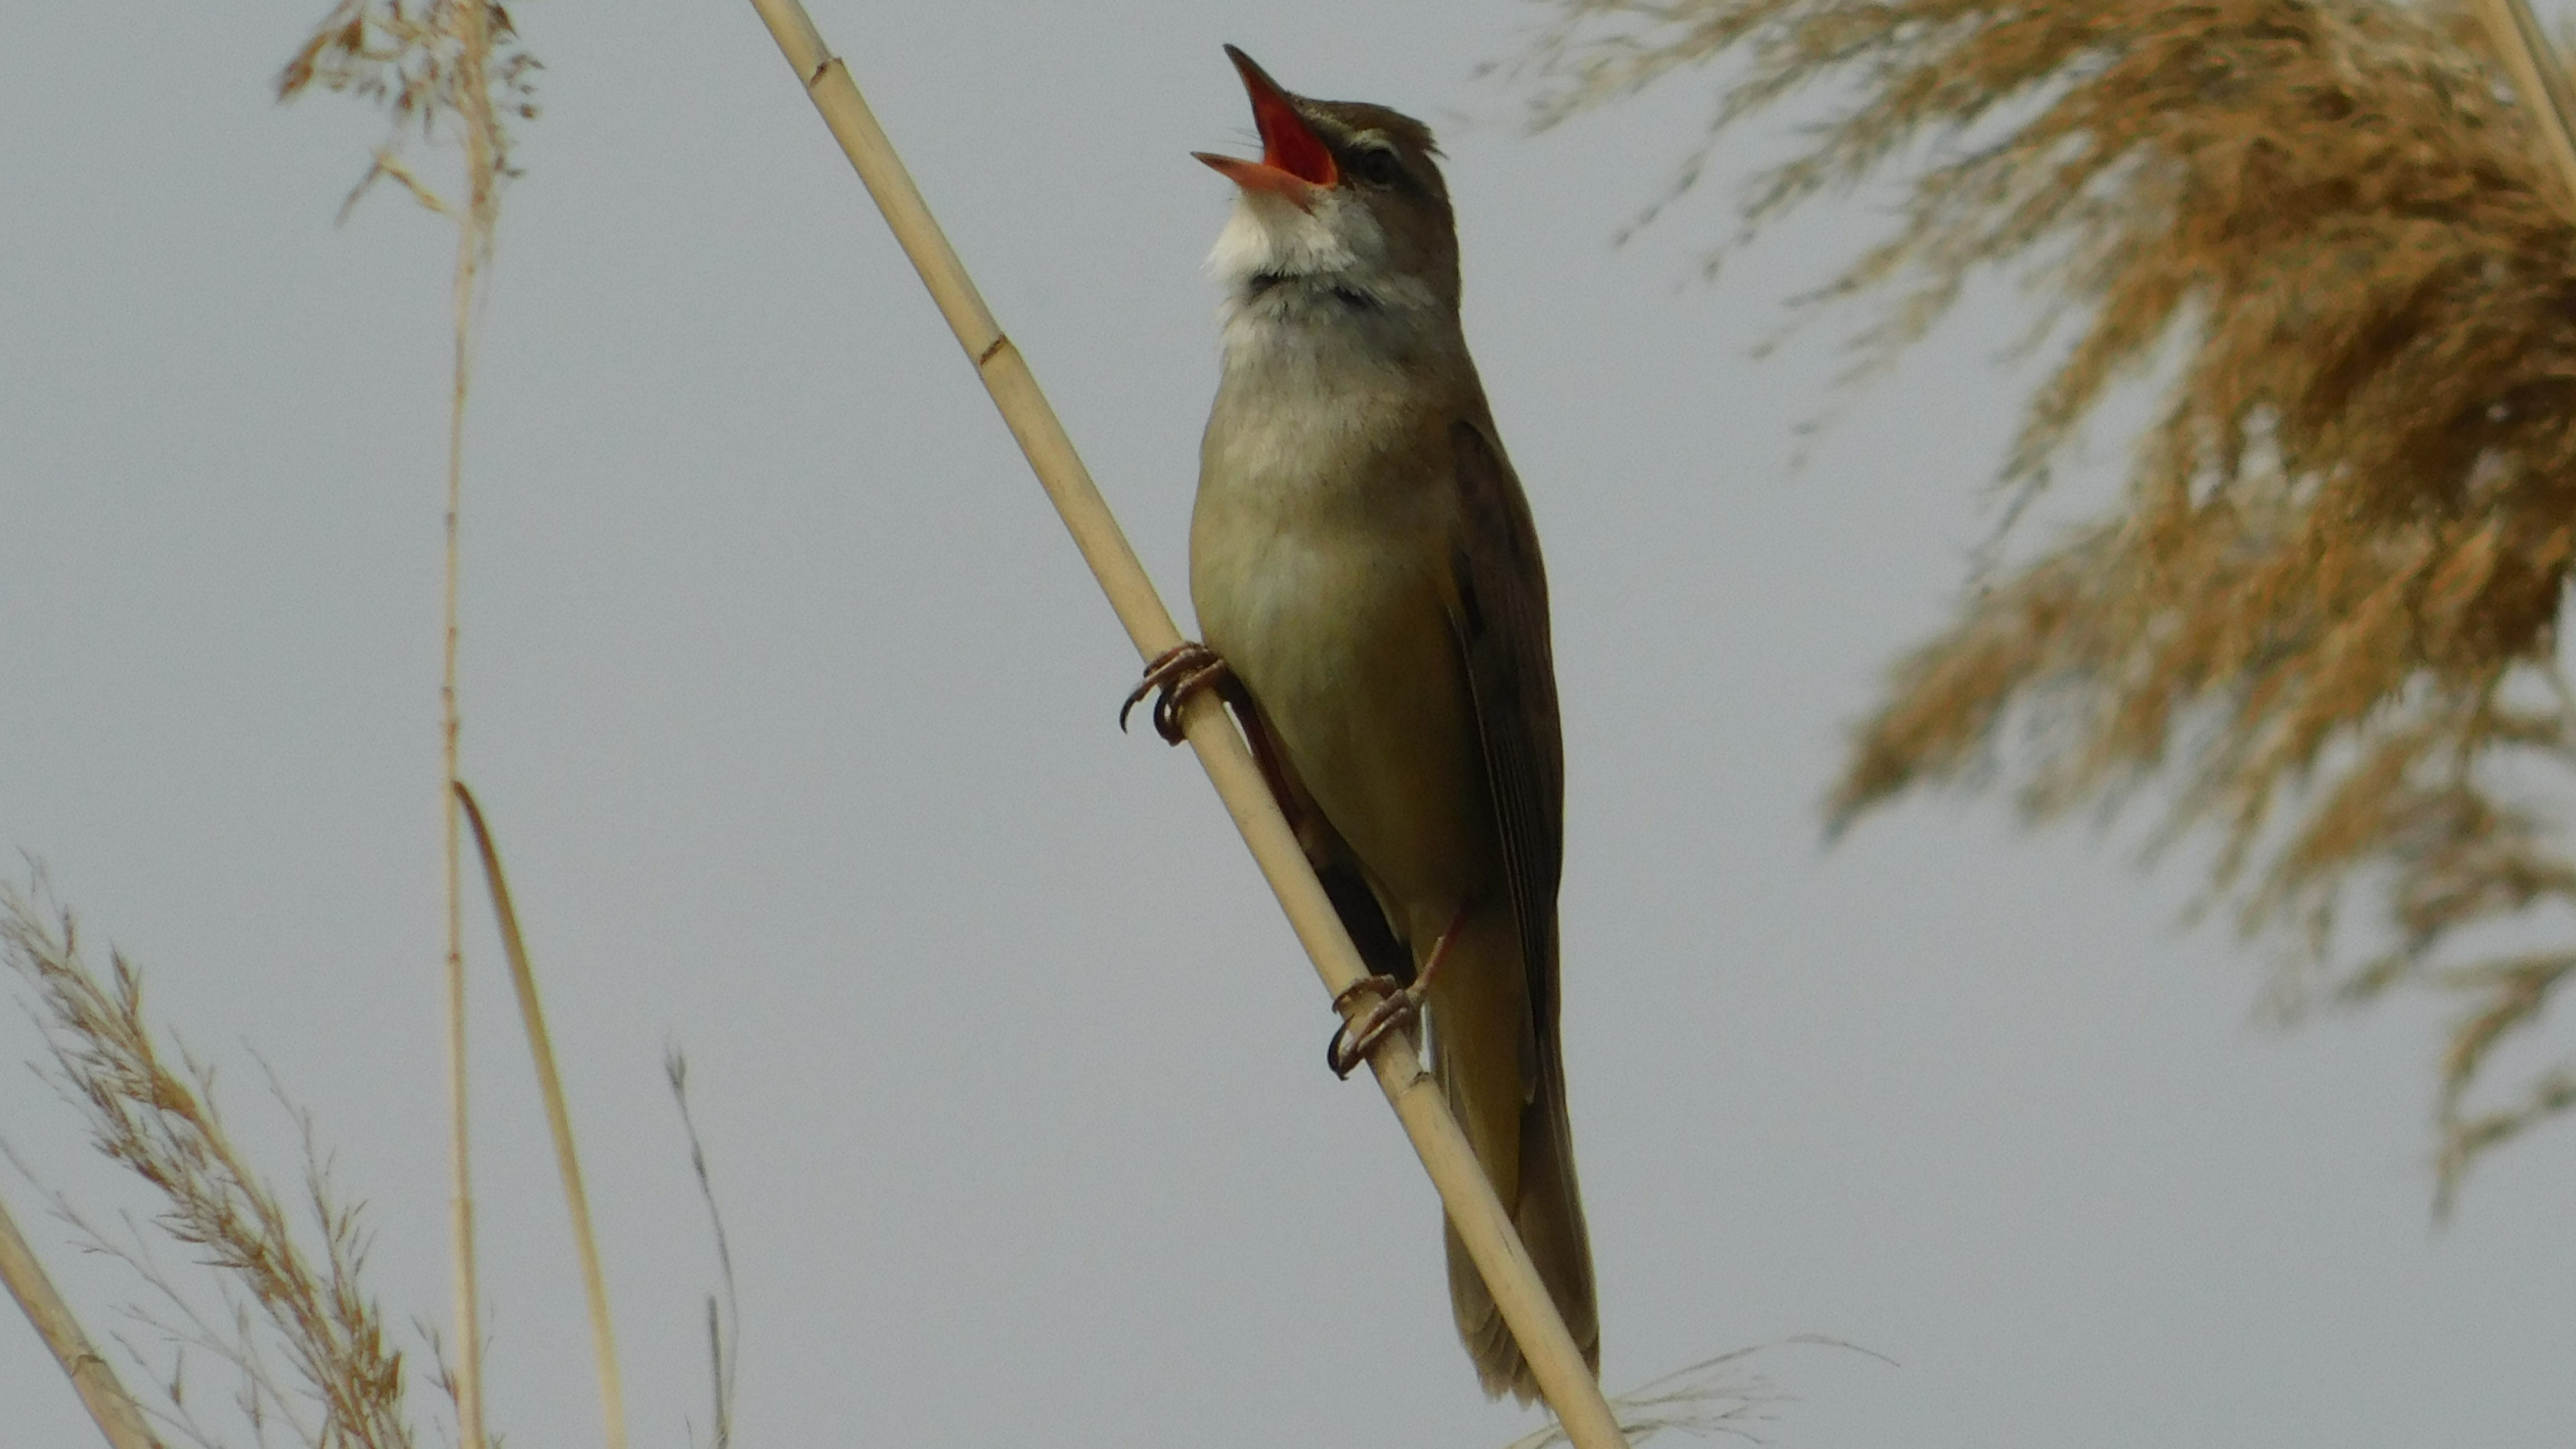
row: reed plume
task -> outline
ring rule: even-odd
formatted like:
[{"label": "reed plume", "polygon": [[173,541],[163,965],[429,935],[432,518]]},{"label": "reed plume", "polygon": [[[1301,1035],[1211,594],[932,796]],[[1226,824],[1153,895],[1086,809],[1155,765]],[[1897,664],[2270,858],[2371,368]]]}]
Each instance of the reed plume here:
[{"label": "reed plume", "polygon": [[1855,340],[1864,365],[1920,342],[1980,275],[2016,276],[2039,301],[2038,332],[2063,348],[2030,395],[1999,482],[2026,500],[2120,384],[2156,376],[2165,390],[2113,505],[1973,578],[1951,624],[1901,658],[1854,740],[1828,808],[1836,828],[1919,787],[2008,788],[2034,823],[2152,793],[2164,806],[2160,840],[2196,836],[2213,845],[2210,890],[2246,934],[2283,947],[2273,1000],[2286,1010],[2425,986],[2458,1002],[2439,1073],[2440,1202],[2481,1152],[2576,1103],[2576,1068],[2561,1063],[2504,1086],[2491,1081],[2498,1045],[2532,1028],[2576,967],[2576,865],[2553,803],[2576,777],[2576,702],[2558,663],[2558,621],[2576,545],[2576,209],[2478,25],[2457,6],[2368,0],[2077,0],[2039,7],[1959,0],[1563,0],[1533,59],[1543,122],[1601,104],[1689,68],[1725,60],[1712,124],[1675,190],[1692,186],[1720,134],[1806,88],[1836,101],[1793,158],[1753,180],[1741,200],[1748,232],[1826,191],[1892,172],[1903,196],[1894,228],[1816,295],[1876,304]]},{"label": "reed plume", "polygon": [[[133,1315],[168,1348],[151,1354],[120,1338],[160,1389],[150,1415],[179,1438],[210,1447],[243,1432],[263,1446],[279,1434],[310,1449],[412,1449],[405,1404],[406,1364],[362,1282],[369,1240],[359,1210],[338,1196],[308,1118],[296,1112],[307,1150],[299,1193],[282,1196],[233,1141],[215,1101],[215,1067],[180,1048],[164,1049],[145,1015],[142,974],[119,952],[103,978],[84,953],[72,913],[49,903],[40,880],[33,897],[0,890],[0,957],[32,991],[31,1012],[45,1037],[48,1076],[83,1119],[95,1148],[147,1184],[159,1202],[152,1224],[212,1272],[184,1278],[162,1266],[139,1228],[111,1237],[57,1198],[54,1205],[92,1247],[136,1268],[160,1305]],[[232,1424],[221,1428],[187,1392],[190,1350],[223,1366]]]}]

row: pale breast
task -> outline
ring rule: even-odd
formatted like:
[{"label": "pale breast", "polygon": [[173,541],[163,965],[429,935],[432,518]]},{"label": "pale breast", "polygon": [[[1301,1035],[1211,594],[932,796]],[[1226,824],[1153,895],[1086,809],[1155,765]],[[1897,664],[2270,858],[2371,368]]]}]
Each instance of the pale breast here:
[{"label": "pale breast", "polygon": [[1192,534],[1192,594],[1206,642],[1227,659],[1257,700],[1301,780],[1383,889],[1442,912],[1491,876],[1496,855],[1478,738],[1446,607],[1454,487],[1444,473],[1446,448],[1432,452],[1369,407],[1304,407],[1274,394],[1265,408],[1222,397],[1210,425]]}]

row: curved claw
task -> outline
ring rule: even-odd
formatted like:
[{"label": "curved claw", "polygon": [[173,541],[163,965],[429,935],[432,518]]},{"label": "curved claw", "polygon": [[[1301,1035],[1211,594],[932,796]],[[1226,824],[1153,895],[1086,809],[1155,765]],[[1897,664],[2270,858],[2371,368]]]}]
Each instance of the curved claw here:
[{"label": "curved claw", "polygon": [[1378,993],[1382,999],[1358,1020],[1345,1019],[1327,1043],[1326,1062],[1338,1078],[1346,1079],[1390,1031],[1419,1019],[1432,982],[1445,961],[1466,919],[1470,902],[1461,902],[1408,985],[1387,975],[1375,975],[1361,979],[1337,994],[1332,1004],[1336,1012],[1345,1011],[1353,998],[1364,992]]},{"label": "curved claw", "polygon": [[1418,987],[1406,987],[1387,975],[1365,977],[1339,993],[1332,1004],[1337,1012],[1346,1008],[1352,998],[1364,992],[1377,992],[1382,998],[1359,1019],[1343,1021],[1327,1042],[1326,1063],[1338,1079],[1345,1079],[1358,1068],[1387,1033],[1412,1022],[1420,1016],[1422,995]]},{"label": "curved claw", "polygon": [[1179,712],[1190,697],[1223,679],[1231,671],[1225,661],[1201,643],[1185,642],[1163,652],[1148,664],[1140,684],[1124,698],[1118,717],[1121,730],[1125,731],[1131,710],[1148,695],[1161,690],[1149,713],[1157,734],[1169,744],[1177,745],[1185,738]]}]

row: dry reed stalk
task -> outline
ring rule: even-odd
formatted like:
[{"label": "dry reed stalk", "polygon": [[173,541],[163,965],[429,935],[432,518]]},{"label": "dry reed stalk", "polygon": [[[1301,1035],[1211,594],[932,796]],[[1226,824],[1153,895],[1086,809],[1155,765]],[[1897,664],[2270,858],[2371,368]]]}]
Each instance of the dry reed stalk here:
[{"label": "dry reed stalk", "polygon": [[458,245],[451,285],[452,366],[445,507],[443,517],[440,717],[443,891],[445,906],[444,972],[450,1135],[452,1283],[458,1352],[456,1375],[463,1449],[483,1449],[485,1442],[479,1300],[471,1175],[466,979],[462,950],[463,892],[459,817],[461,710],[458,688],[462,447],[472,365],[472,326],[481,265],[490,248],[497,196],[486,68],[491,37],[488,12],[481,0],[446,7],[457,72],[456,96],[467,152],[465,208],[453,213]]},{"label": "dry reed stalk", "polygon": [[737,1282],[728,1237],[717,1201],[702,1139],[690,1107],[687,1084],[688,1068],[684,1055],[675,1044],[666,1054],[666,1079],[672,1092],[688,1144],[692,1169],[708,1213],[723,1292],[721,1306],[716,1293],[707,1295],[706,1310],[711,1370],[712,1398],[709,1449],[730,1449],[738,1380],[740,1317]]},{"label": "dry reed stalk", "polygon": [[[2284,946],[2275,1005],[2360,1002],[2409,984],[2460,1000],[2441,1067],[2437,1203],[2483,1150],[2576,1103],[2576,1062],[2537,1071],[2499,1107],[2472,1103],[2502,1041],[2531,1032],[2576,965],[2562,914],[2576,905],[2576,859],[2550,806],[2576,789],[2576,695],[2559,667],[2562,609],[2576,561],[2576,190],[2556,124],[2565,78],[2523,16],[2493,26],[2532,77],[2520,109],[2457,0],[2064,0],[1556,0],[1562,19],[1537,50],[1544,121],[1722,59],[1732,64],[1682,190],[1727,127],[1812,85],[1832,85],[1833,111],[1806,131],[1803,153],[1751,183],[1742,205],[1748,231],[1812,197],[1893,170],[1904,190],[1893,232],[1815,295],[1886,303],[1857,344],[1874,361],[1921,340],[1977,275],[2018,275],[2043,304],[2032,341],[2066,333],[2072,344],[2032,393],[2000,483],[2026,500],[2124,379],[2171,377],[2118,501],[2016,564],[1980,571],[1951,626],[1902,660],[1850,752],[1831,807],[1843,822],[1919,787],[2014,781],[2031,820],[2113,805],[2151,786],[2170,800],[2162,839],[2197,832],[2215,844],[2211,897],[2233,900],[2240,930]],[[2384,913],[2372,927],[2347,920],[2355,898]],[[2524,953],[2498,947],[2535,936],[2562,938]]]},{"label": "dry reed stalk", "polygon": [[[463,934],[462,824],[459,807],[461,718],[458,687],[462,446],[472,372],[475,314],[484,267],[493,251],[501,186],[513,174],[506,118],[532,119],[535,60],[519,47],[506,10],[488,0],[339,0],[277,79],[282,100],[316,84],[377,101],[393,114],[393,131],[350,196],[351,204],[376,179],[389,176],[456,227],[457,248],[451,281],[453,347],[444,523],[440,706],[447,1083],[450,1129],[452,1283],[458,1355],[453,1371],[463,1449],[485,1449],[478,1277],[475,1262]],[[399,147],[415,125],[424,136],[450,130],[464,155],[463,204],[453,203],[419,180],[400,158]]]},{"label": "dry reed stalk", "polygon": [[2576,202],[2576,88],[2525,0],[2476,0],[2476,9],[2494,51],[2502,59],[2528,109],[2549,163],[2554,167],[2568,199]]},{"label": "dry reed stalk", "polygon": [[[1017,349],[1000,330],[840,60],[831,54],[799,0],[751,0],[928,288],[1142,657],[1150,660],[1181,641],[1178,631]],[[1388,1033],[1372,1055],[1371,1065],[1558,1418],[1578,1449],[1609,1449],[1627,1442],[1455,1121],[1404,1033]],[[1213,694],[1202,694],[1182,710],[1186,736],[1328,989],[1337,995],[1369,975],[1229,718]]]},{"label": "dry reed stalk", "polygon": [[0,1277],[70,1381],[112,1449],[163,1449],[145,1424],[140,1409],[124,1389],[112,1366],[97,1352],[24,1239],[4,1202],[0,1202]]},{"label": "dry reed stalk", "polygon": [[471,826],[509,968],[547,1118],[584,1282],[593,1338],[596,1375],[607,1449],[625,1449],[628,1443],[619,1370],[605,1282],[563,1090],[527,952],[497,848],[477,801],[461,780],[454,785],[455,797]]}]

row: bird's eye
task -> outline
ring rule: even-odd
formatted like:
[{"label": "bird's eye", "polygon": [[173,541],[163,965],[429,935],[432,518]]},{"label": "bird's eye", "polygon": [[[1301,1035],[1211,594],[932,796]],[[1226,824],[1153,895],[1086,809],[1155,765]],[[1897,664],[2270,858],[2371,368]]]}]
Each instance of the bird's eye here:
[{"label": "bird's eye", "polygon": [[1348,160],[1348,170],[1360,180],[1376,186],[1393,186],[1403,179],[1403,168],[1392,149],[1371,145],[1356,148]]}]

